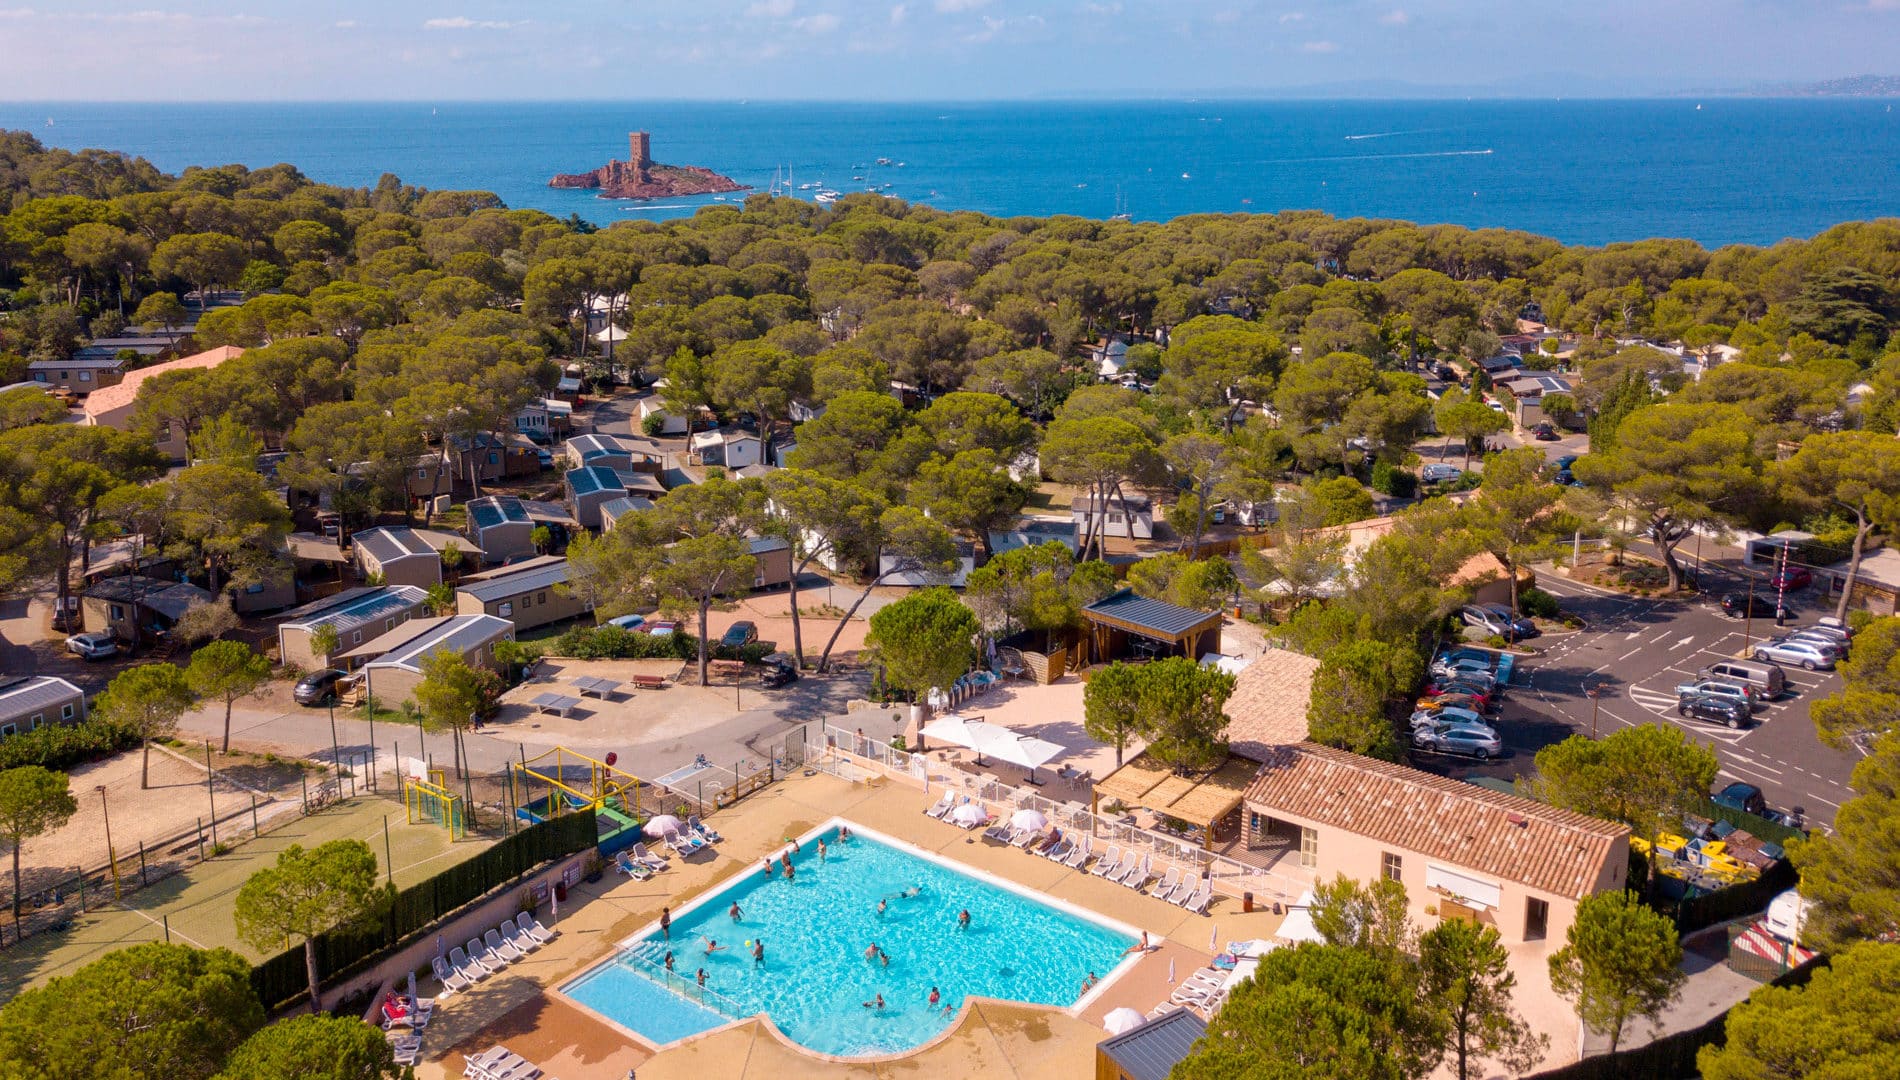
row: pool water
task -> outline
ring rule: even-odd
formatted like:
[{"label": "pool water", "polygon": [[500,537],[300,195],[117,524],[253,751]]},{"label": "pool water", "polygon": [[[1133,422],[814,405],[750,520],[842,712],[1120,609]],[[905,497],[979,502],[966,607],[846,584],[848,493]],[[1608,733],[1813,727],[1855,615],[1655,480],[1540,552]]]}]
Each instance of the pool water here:
[{"label": "pool water", "polygon": [[[897,1053],[925,1043],[951,1024],[967,995],[1065,1007],[1077,1001],[1091,972],[1106,977],[1135,938],[857,832],[848,843],[833,843],[835,824],[821,831],[830,849],[821,863],[813,839],[803,839],[791,884],[780,873],[768,879],[757,867],[708,900],[673,917],[669,942],[656,930],[629,944],[618,956],[563,987],[564,994],[661,1046],[729,1021],[765,1012],[788,1038],[816,1051],[845,1057]],[[676,992],[661,988],[663,955],[674,952]],[[703,1006],[693,1003],[696,971],[708,972]],[[764,941],[765,962],[755,965],[747,941]],[[888,966],[863,955],[873,942],[890,958]],[[973,919],[969,930],[958,930],[957,914],[967,907]],[[941,994],[936,1008],[927,1003],[933,985]],[[735,901],[742,911],[736,924],[728,912]],[[884,1009],[864,1007],[881,993]],[[897,895],[914,886],[922,889],[914,898]],[[708,938],[720,947],[706,954]]]}]

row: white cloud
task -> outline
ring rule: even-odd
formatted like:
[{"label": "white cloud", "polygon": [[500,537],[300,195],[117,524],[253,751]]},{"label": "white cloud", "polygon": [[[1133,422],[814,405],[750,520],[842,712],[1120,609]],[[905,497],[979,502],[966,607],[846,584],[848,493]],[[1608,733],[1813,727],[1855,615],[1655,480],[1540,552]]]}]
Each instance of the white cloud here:
[{"label": "white cloud", "polygon": [[795,0],[759,0],[747,7],[746,16],[754,18],[784,18],[791,14],[795,6]]},{"label": "white cloud", "polygon": [[1339,46],[1331,41],[1320,40],[1316,41],[1309,41],[1302,44],[1301,48],[1303,52],[1318,54],[1330,54],[1338,51]]},{"label": "white cloud", "polygon": [[342,29],[352,29],[359,25],[356,20],[347,19],[338,21],[333,24],[335,28]]},{"label": "white cloud", "polygon": [[900,3],[890,8],[889,19],[891,25],[896,26],[902,25],[907,19],[909,13],[907,4]]},{"label": "white cloud", "polygon": [[485,20],[475,20],[461,16],[456,17],[438,18],[426,20],[423,24],[424,30],[507,30],[524,24],[520,22]]},{"label": "white cloud", "polygon": [[795,20],[793,24],[795,28],[809,34],[825,34],[835,31],[839,26],[841,21],[838,15],[831,13],[820,13]]},{"label": "white cloud", "polygon": [[1395,9],[1379,17],[1379,22],[1388,26],[1404,26],[1410,23],[1411,17],[1404,9]]},{"label": "white cloud", "polygon": [[956,13],[972,11],[987,5],[991,0],[935,0],[935,9],[941,13]]},{"label": "white cloud", "polygon": [[1297,23],[1305,20],[1306,16],[1303,12],[1289,12],[1279,16],[1278,22],[1284,25],[1287,24]]},{"label": "white cloud", "polygon": [[1123,9],[1122,4],[1118,2],[1106,3],[1091,2],[1082,4],[1081,11],[1086,14],[1101,16],[1119,15]]},{"label": "white cloud", "polygon": [[1211,17],[1211,21],[1218,25],[1228,26],[1239,23],[1243,17],[1241,12],[1231,9],[1226,9],[1214,13]]}]

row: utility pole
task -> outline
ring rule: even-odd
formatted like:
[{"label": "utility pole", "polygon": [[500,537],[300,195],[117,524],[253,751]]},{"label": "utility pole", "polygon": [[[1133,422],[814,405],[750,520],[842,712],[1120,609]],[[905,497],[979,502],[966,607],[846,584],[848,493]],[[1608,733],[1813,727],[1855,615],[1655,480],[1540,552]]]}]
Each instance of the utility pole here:
[{"label": "utility pole", "polygon": [[107,803],[107,789],[102,783],[94,787],[101,797],[105,823],[105,829],[108,842],[109,861],[112,873],[114,888],[114,896],[115,902],[121,898],[121,884],[117,868],[116,853],[113,843],[110,828],[109,807]]}]

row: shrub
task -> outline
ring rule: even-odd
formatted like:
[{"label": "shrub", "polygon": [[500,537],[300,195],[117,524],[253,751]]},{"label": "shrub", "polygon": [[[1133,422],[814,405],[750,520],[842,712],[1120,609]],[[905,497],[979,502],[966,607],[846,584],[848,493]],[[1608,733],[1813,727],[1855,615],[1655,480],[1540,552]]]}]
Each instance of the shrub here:
[{"label": "shrub", "polygon": [[1503,649],[1507,648],[1508,644],[1502,636],[1493,634],[1484,639],[1484,644],[1488,647],[1495,649]]},{"label": "shrub", "polygon": [[139,740],[134,734],[103,719],[90,717],[76,725],[51,724],[0,739],[0,770],[26,765],[35,765],[61,772],[69,771],[74,767],[136,746]]},{"label": "shrub", "polygon": [[1876,618],[1871,611],[1857,609],[1848,612],[1848,626],[1856,633],[1866,629]]},{"label": "shrub", "polygon": [[1520,607],[1525,614],[1535,618],[1557,618],[1560,614],[1559,600],[1549,592],[1535,588],[1522,590],[1519,597]]},{"label": "shrub", "polygon": [[665,419],[663,415],[658,413],[654,413],[642,417],[640,424],[642,432],[649,437],[660,437],[664,434]]},{"label": "shrub", "polygon": [[686,660],[697,656],[697,638],[683,632],[660,636],[609,625],[571,628],[548,644],[547,654],[582,659],[638,659],[657,658]]},{"label": "shrub", "polygon": [[1411,498],[1416,491],[1417,477],[1412,473],[1399,468],[1381,459],[1373,465],[1370,476],[1370,486],[1376,491],[1389,496],[1401,498]]}]

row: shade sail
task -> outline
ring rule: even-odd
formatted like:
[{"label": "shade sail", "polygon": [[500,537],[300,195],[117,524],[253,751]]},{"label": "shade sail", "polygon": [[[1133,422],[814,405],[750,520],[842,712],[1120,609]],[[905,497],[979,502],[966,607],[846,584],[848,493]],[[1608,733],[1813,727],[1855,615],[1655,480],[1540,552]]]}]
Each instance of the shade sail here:
[{"label": "shade sail", "polygon": [[1014,732],[998,727],[991,727],[995,734],[977,748],[983,753],[1002,761],[1033,770],[1066,753],[1066,748],[1050,741]]}]

